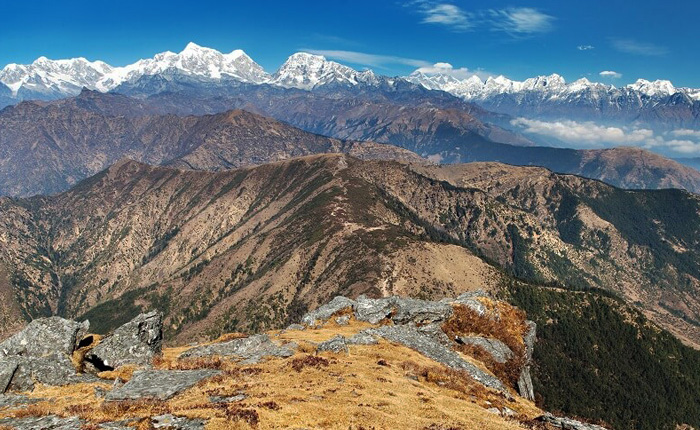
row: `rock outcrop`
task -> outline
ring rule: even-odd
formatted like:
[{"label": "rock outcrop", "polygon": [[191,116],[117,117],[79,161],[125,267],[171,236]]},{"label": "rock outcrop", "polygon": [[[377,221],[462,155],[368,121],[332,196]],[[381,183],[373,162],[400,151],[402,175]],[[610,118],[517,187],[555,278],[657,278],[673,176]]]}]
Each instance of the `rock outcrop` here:
[{"label": "rock outcrop", "polygon": [[33,320],[21,331],[0,344],[0,357],[17,356],[40,357],[56,353],[71,355],[78,343],[87,332],[89,325],[88,320],[81,323],[57,317],[49,317]]},{"label": "rock outcrop", "polygon": [[531,376],[531,368],[534,349],[536,338],[536,323],[533,321],[526,321],[528,329],[523,338],[526,349],[526,362],[522,369],[517,383],[519,394],[523,397],[534,401],[535,399],[534,388]]},{"label": "rock outcrop", "polygon": [[220,372],[216,370],[206,369],[199,369],[197,370],[143,370],[135,372],[130,380],[123,385],[109,392],[106,396],[106,400],[112,401],[117,400],[127,400],[150,399],[167,400],[180,392],[193,386],[202,380],[219,374]]},{"label": "rock outcrop", "polygon": [[35,383],[40,383],[48,385],[65,385],[76,381],[80,379],[72,362],[71,357],[81,339],[86,333],[89,327],[88,320],[81,323],[57,317],[35,319],[21,331],[0,344],[0,394],[9,391],[28,391],[34,388]]},{"label": "rock outcrop", "polygon": [[126,364],[141,365],[146,365],[152,362],[153,358],[161,352],[163,339],[162,328],[162,314],[157,311],[139,315],[131,321],[118,328],[110,335],[102,339],[99,344],[89,351],[84,359],[99,371],[110,370]]},{"label": "rock outcrop", "polygon": [[288,357],[294,354],[297,345],[290,343],[280,346],[271,341],[270,337],[266,334],[260,334],[258,335],[236,339],[225,342],[199,346],[188,350],[181,354],[179,358],[192,358],[212,356],[233,357],[250,364],[258,362],[265,357]]},{"label": "rock outcrop", "polygon": [[504,343],[497,339],[489,338],[478,336],[460,336],[456,338],[459,343],[476,346],[484,350],[498,363],[504,363],[513,358],[514,354],[512,350]]}]

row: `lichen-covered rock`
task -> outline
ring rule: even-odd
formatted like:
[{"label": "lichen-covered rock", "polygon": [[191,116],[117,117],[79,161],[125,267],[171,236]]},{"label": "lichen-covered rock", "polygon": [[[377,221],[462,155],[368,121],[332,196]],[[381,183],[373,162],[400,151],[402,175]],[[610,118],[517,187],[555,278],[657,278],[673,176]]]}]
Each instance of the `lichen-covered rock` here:
[{"label": "lichen-covered rock", "polygon": [[600,426],[591,424],[583,423],[579,421],[572,419],[564,417],[556,417],[549,413],[545,413],[542,417],[538,417],[538,420],[549,424],[557,428],[568,430],[606,430],[605,428]]},{"label": "lichen-covered rock", "polygon": [[128,382],[108,393],[106,397],[107,401],[124,400],[153,399],[166,400],[204,380],[220,373],[219,371],[208,369],[201,369],[197,370],[146,370],[136,371]]},{"label": "lichen-covered rock", "polygon": [[187,358],[211,356],[233,357],[237,357],[247,363],[254,363],[259,361],[264,357],[288,357],[294,354],[297,347],[295,343],[290,343],[280,346],[271,341],[267,334],[258,334],[251,337],[235,339],[230,341],[208,345],[198,346],[186,351],[179,358]]},{"label": "lichen-covered rock", "polygon": [[8,427],[17,430],[79,430],[84,423],[85,422],[77,417],[62,418],[52,415],[48,415],[50,416],[38,417],[10,418],[0,419],[0,426]]},{"label": "lichen-covered rock", "polygon": [[116,329],[113,334],[105,338],[85,356],[85,360],[93,365],[97,371],[110,370],[126,364],[143,365],[149,365],[155,356],[161,353],[163,337],[162,332],[162,314],[158,312],[152,312],[141,314],[129,322]]},{"label": "lichen-covered rock", "polygon": [[448,347],[452,347],[452,342],[442,329],[441,324],[439,323],[432,323],[426,325],[418,326],[417,329],[420,333],[430,337],[437,341],[443,345]]},{"label": "lichen-covered rock", "polygon": [[346,343],[352,345],[373,345],[378,343],[378,342],[375,336],[366,330],[363,330],[348,338],[347,337]]},{"label": "lichen-covered rock", "polygon": [[37,382],[42,384],[55,386],[66,385],[76,382],[77,376],[76,370],[68,356],[61,353],[56,353],[42,357],[16,357],[17,367],[7,388],[8,390],[17,391],[28,391],[32,390]]},{"label": "lichen-covered rock", "polygon": [[89,327],[88,320],[81,323],[57,317],[50,317],[33,320],[21,331],[0,344],[0,357],[19,356],[40,357],[56,353],[71,355],[82,337],[86,334]]},{"label": "lichen-covered rock", "polygon": [[396,324],[405,324],[410,323],[423,324],[444,321],[452,315],[453,311],[452,306],[446,303],[407,298],[395,297],[394,302],[395,312],[391,320]]},{"label": "lichen-covered rock", "polygon": [[344,316],[340,316],[335,319],[336,324],[343,326],[344,325],[348,325],[350,321],[351,316],[349,315],[342,315]]},{"label": "lichen-covered rock", "polygon": [[304,325],[300,324],[291,324],[285,328],[284,331],[300,331],[305,330],[306,327]]},{"label": "lichen-covered rock", "polygon": [[326,341],[319,343],[317,347],[317,353],[327,351],[337,353],[348,353],[348,348],[345,336],[337,335],[332,338]]},{"label": "lichen-covered rock", "polygon": [[4,393],[7,389],[16,371],[19,364],[19,359],[15,358],[2,358],[0,361],[0,393]]},{"label": "lichen-covered rock", "polygon": [[12,394],[0,394],[0,408],[4,408],[10,406],[27,405],[40,402],[44,399],[34,398],[28,397],[24,395]]},{"label": "lichen-covered rock", "polygon": [[151,418],[151,423],[154,429],[184,430],[203,430],[205,427],[206,421],[202,419],[194,419],[183,417],[179,417],[169,414],[156,416]]},{"label": "lichen-covered rock", "polygon": [[496,389],[507,393],[508,391],[504,384],[497,378],[485,372],[474,365],[466,361],[456,352],[443,345],[435,339],[419,332],[416,327],[408,325],[401,326],[384,326],[367,330],[367,332],[383,337],[387,340],[401,344],[415,350],[428,357],[453,369],[466,371],[473,379],[487,387]]},{"label": "lichen-covered rock", "polygon": [[478,336],[461,336],[456,338],[458,342],[467,345],[473,345],[485,350],[497,363],[504,363],[514,357],[513,351],[503,342],[497,339],[489,338]]},{"label": "lichen-covered rock", "polygon": [[314,326],[321,322],[325,321],[332,317],[336,313],[344,309],[354,307],[355,301],[342,296],[336,296],[333,300],[306,314],[302,319],[302,323],[310,326]]},{"label": "lichen-covered rock", "polygon": [[485,315],[487,311],[487,307],[476,298],[487,297],[489,296],[483,291],[477,290],[478,291],[466,292],[460,295],[455,299],[446,299],[442,302],[449,302],[453,304],[460,305],[464,306],[474,311],[479,315]]},{"label": "lichen-covered rock", "polygon": [[525,364],[522,369],[517,383],[519,394],[523,397],[534,401],[535,398],[534,389],[531,376],[531,370],[532,358],[534,350],[534,345],[536,341],[536,323],[532,321],[526,321],[528,329],[524,335],[523,339],[526,349],[526,359]]},{"label": "lichen-covered rock", "polygon": [[396,297],[388,297],[375,299],[371,299],[363,295],[362,295],[357,298],[353,307],[355,318],[359,321],[368,322],[372,324],[376,324],[388,317],[392,314],[396,305]]}]

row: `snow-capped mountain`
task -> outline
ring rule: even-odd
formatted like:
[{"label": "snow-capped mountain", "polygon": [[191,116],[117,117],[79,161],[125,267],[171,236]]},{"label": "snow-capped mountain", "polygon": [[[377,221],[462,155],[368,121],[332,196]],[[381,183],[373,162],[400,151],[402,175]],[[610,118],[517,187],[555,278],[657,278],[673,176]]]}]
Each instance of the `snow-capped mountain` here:
[{"label": "snow-capped mountain", "polygon": [[173,75],[178,74],[200,79],[219,80],[226,78],[256,84],[267,82],[271,77],[242,50],[235,50],[227,54],[212,49],[189,43],[181,53],[165,52],[156,55],[150,59],[144,59],[123,67],[113,67],[101,61],[91,62],[83,58],[63,60],[52,60],[42,57],[28,65],[9,64],[0,71],[0,82],[10,88],[15,98],[22,99],[32,98],[51,99],[79,94],[83,87],[104,92],[109,91],[126,82],[133,81],[147,75]]},{"label": "snow-capped mountain", "polygon": [[684,126],[693,127],[698,126],[697,114],[700,110],[700,89],[675,88],[669,80],[648,81],[643,79],[622,87],[592,82],[584,77],[568,84],[561,75],[540,76],[520,81],[511,80],[503,76],[490,77],[483,81],[475,76],[460,80],[450,76],[413,73],[404,79],[429,89],[445,91],[464,100],[475,103],[488,110],[513,116],[554,119],[595,120],[608,122],[631,121],[649,122],[662,127]]},{"label": "snow-capped mountain", "polygon": [[123,67],[113,67],[101,61],[91,62],[83,58],[64,60],[50,60],[43,57],[28,65],[10,64],[0,71],[0,107],[25,99],[55,99],[78,94],[83,87],[104,92],[115,91],[133,95],[148,95],[182,90],[233,95],[240,89],[234,84],[263,85],[312,91],[323,90],[363,91],[380,89],[390,91],[398,89],[407,94],[421,87],[431,90],[439,90],[499,114],[537,118],[585,120],[616,122],[641,122],[658,123],[662,128],[675,126],[700,127],[700,89],[676,88],[667,80],[648,81],[641,79],[632,84],[621,87],[592,82],[584,78],[568,83],[562,76],[555,74],[518,81],[499,76],[483,80],[476,76],[460,79],[444,74],[414,73],[405,77],[389,78],[376,74],[370,70],[360,71],[311,53],[295,53],[272,75],[239,49],[227,54],[191,43],[178,53],[164,52]]},{"label": "snow-capped mountain", "polygon": [[558,97],[585,92],[617,94],[633,91],[647,97],[667,97],[677,93],[689,94],[693,99],[700,100],[700,90],[684,88],[675,88],[671,82],[667,80],[648,81],[641,78],[634,83],[621,88],[616,88],[615,86],[592,82],[585,77],[568,84],[561,75],[555,74],[547,76],[540,76],[520,81],[511,80],[503,76],[490,77],[483,81],[475,75],[462,80],[444,74],[427,75],[418,71],[404,78],[406,80],[423,86],[429,89],[445,91],[464,99],[472,101],[485,100],[498,95],[519,93],[536,92],[549,97],[554,96]]},{"label": "snow-capped mountain", "polygon": [[178,73],[193,77],[212,80],[219,80],[223,78],[230,78],[248,83],[258,84],[269,81],[270,76],[242,50],[235,50],[228,54],[224,54],[214,49],[202,47],[194,43],[189,43],[184,50],[177,54],[169,51],[155,55],[153,59],[145,59],[124,67],[116,68],[97,82],[96,87],[102,91],[108,91],[125,82],[133,81],[143,76],[169,74]]},{"label": "snow-capped mountain", "polygon": [[84,87],[96,89],[96,83],[101,79],[115,70],[109,65],[100,61],[91,62],[83,58],[63,60],[51,60],[41,56],[30,65],[9,64],[0,71],[0,82],[9,87],[13,94],[20,98],[42,97],[53,98],[78,93]]},{"label": "snow-capped mountain", "polygon": [[288,88],[294,88],[310,90],[321,86],[333,84],[346,85],[353,85],[364,84],[375,85],[379,83],[379,79],[371,70],[359,72],[347,66],[327,60],[325,57],[302,52],[293,54],[286,61],[272,77],[268,83]]}]

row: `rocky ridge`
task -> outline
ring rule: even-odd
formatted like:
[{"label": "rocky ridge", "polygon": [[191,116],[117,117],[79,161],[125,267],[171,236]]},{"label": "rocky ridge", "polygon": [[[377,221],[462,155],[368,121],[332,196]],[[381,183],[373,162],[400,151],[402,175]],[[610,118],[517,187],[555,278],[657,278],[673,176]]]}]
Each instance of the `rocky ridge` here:
[{"label": "rocky ridge", "polygon": [[[139,316],[102,339],[85,333],[90,325],[56,318],[35,320],[24,330],[0,345],[3,351],[12,352],[12,345],[27,344],[35,356],[48,357],[44,353],[73,354],[74,377],[51,381],[36,378],[37,385],[30,387],[9,386],[0,397],[0,425],[14,429],[52,429],[97,428],[101,429],[168,428],[178,429],[269,428],[281,417],[288,424],[319,426],[319,418],[327,419],[325,426],[347,425],[342,408],[354,409],[353,403],[345,400],[338,415],[306,415],[307,407],[288,397],[286,383],[298,380],[305,389],[298,393],[310,407],[333,401],[334,394],[341,391],[341,397],[354,396],[362,402],[357,407],[364,409],[366,402],[375,402],[374,391],[366,386],[374,379],[391,391],[416,390],[422,402],[443,402],[443,395],[462,405],[461,412],[423,415],[419,410],[403,418],[386,408],[381,417],[367,409],[360,421],[378,428],[390,428],[385,418],[401,419],[467,428],[477,421],[487,428],[527,429],[566,428],[580,430],[597,430],[601,427],[543,413],[526,399],[518,396],[510,382],[498,379],[481,360],[466,355],[444,329],[466,312],[478,320],[525,329],[514,337],[530,351],[534,346],[534,327],[508,305],[494,300],[483,292],[475,291],[456,298],[432,301],[394,297],[373,299],[362,296],[355,300],[339,297],[304,316],[301,324],[295,324],[284,330],[251,336],[237,335],[202,345],[165,349],[151,339],[158,339],[162,328],[158,314],[150,313]],[[146,361],[141,354],[109,371],[103,371],[89,376],[91,355],[127,356],[127,352],[145,349],[151,353]],[[331,391],[306,379],[329,374],[340,383]],[[60,323],[65,330],[48,339],[42,332]],[[269,365],[285,374],[283,383],[273,378]],[[440,378],[449,378],[451,389],[441,388]],[[286,410],[297,412],[291,422],[285,415]],[[355,384],[358,374],[352,372],[369,372]],[[485,334],[463,333],[476,339]],[[0,360],[3,365],[12,357],[8,355]],[[481,337],[495,343],[495,338]]]}]

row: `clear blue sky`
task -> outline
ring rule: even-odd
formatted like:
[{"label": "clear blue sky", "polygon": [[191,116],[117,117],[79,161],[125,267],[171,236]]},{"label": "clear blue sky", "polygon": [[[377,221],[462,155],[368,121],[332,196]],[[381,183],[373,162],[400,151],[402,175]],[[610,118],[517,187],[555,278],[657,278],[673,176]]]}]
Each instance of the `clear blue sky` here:
[{"label": "clear blue sky", "polygon": [[359,68],[370,67],[383,74],[394,75],[409,73],[419,65],[447,62],[458,68],[502,74],[515,79],[556,72],[571,80],[581,77],[622,85],[640,78],[672,80],[676,86],[700,87],[700,41],[696,21],[700,13],[700,2],[688,0],[635,0],[578,1],[574,0],[488,1],[377,0],[271,1],[162,1],[132,0],[110,1],[93,0],[64,1],[34,0],[30,2],[4,2],[0,30],[0,66],[10,62],[27,63],[42,55],[55,59],[82,56],[92,60],[101,59],[113,65],[123,65],[165,50],[179,51],[190,41],[227,52],[237,48],[243,49],[267,70],[272,72],[292,53],[300,50],[331,51],[328,56]]}]

